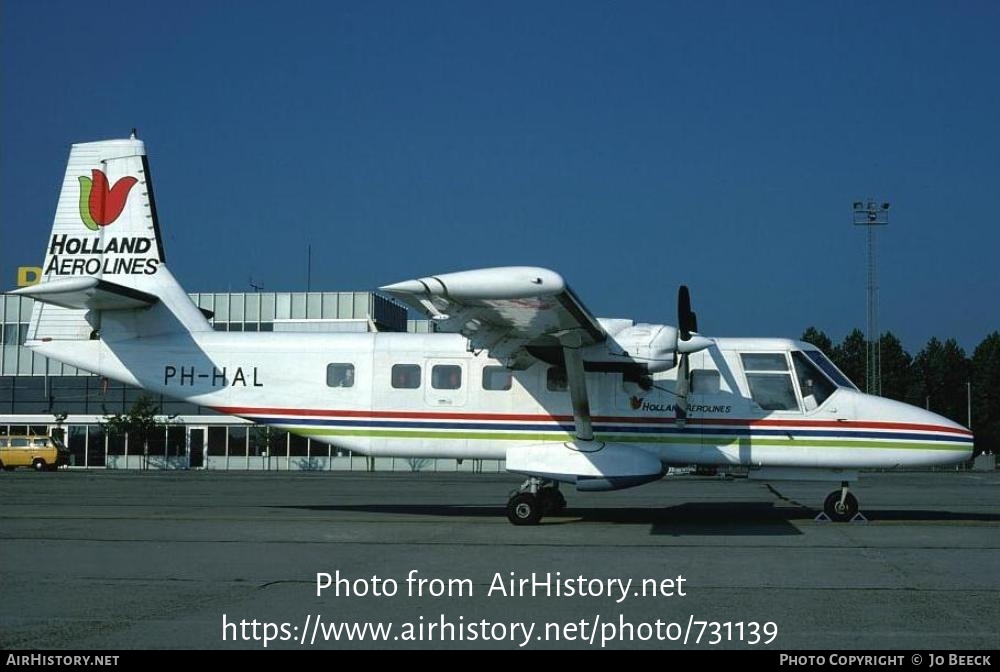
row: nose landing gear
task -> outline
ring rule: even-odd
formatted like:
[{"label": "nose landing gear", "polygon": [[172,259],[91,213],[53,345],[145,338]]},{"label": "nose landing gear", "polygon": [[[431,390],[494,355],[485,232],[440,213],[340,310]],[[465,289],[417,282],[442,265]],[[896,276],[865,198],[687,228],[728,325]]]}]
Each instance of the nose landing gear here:
[{"label": "nose landing gear", "polygon": [[848,522],[854,519],[859,513],[859,504],[857,499],[849,490],[847,481],[841,482],[841,489],[831,492],[826,498],[824,502],[824,512],[829,519],[835,522]]}]

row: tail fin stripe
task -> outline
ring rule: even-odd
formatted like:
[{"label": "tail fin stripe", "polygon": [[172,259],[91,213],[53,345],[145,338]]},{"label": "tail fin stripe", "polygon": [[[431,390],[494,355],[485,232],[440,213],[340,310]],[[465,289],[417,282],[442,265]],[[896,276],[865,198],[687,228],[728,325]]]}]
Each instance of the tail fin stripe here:
[{"label": "tail fin stripe", "polygon": [[144,153],[141,158],[142,168],[143,183],[146,188],[149,209],[154,231],[154,236],[156,243],[160,263],[166,263],[165,254],[158,219],[148,159]]}]

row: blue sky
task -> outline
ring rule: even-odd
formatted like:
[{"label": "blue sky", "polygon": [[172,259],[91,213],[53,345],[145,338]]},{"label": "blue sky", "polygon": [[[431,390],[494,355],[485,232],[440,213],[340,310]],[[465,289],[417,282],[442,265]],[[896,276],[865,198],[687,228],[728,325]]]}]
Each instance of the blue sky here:
[{"label": "blue sky", "polygon": [[879,237],[881,324],[916,352],[930,336],[955,337],[969,350],[1000,325],[1000,275],[998,269],[1000,194],[1000,5],[995,2],[472,2],[80,2],[6,0],[0,9],[2,71],[0,181],[0,278],[12,287],[17,265],[40,264],[70,143],[125,136],[136,125],[149,151],[169,266],[189,291],[248,290],[250,277],[270,290],[304,290],[306,245],[313,244],[313,289],[367,289],[410,277],[490,265],[539,264],[562,272],[593,313],[673,323],[677,284],[688,283],[706,335],[797,335],[814,324],[838,339],[865,320],[865,233],[851,226],[851,202],[868,196],[892,202],[891,224]]}]

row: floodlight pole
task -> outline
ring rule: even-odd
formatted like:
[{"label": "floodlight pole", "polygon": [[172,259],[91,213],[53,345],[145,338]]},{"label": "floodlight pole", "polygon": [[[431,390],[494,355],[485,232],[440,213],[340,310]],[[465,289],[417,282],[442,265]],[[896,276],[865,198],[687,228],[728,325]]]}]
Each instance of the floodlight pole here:
[{"label": "floodlight pole", "polygon": [[967,381],[967,428],[972,429],[971,396],[971,381]]},{"label": "floodlight pole", "polygon": [[875,227],[888,225],[888,212],[890,205],[887,201],[877,205],[873,198],[866,201],[854,201],[853,206],[853,225],[867,227],[867,298],[866,343],[866,392],[870,394],[882,395],[881,377],[881,340],[878,324],[878,299],[877,266],[875,235]]}]

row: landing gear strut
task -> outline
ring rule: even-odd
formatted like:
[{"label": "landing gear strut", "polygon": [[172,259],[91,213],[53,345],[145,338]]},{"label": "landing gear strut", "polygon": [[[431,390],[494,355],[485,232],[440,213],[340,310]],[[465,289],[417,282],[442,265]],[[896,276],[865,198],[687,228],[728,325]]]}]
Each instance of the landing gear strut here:
[{"label": "landing gear strut", "polygon": [[543,515],[559,514],[566,506],[566,500],[559,490],[557,482],[544,480],[532,476],[516,490],[512,493],[507,505],[507,515],[511,523],[515,525],[535,525],[539,523]]},{"label": "landing gear strut", "polygon": [[844,480],[841,484],[841,489],[831,492],[824,501],[824,512],[833,522],[849,522],[858,514],[859,508],[858,500],[848,489],[848,482]]}]

